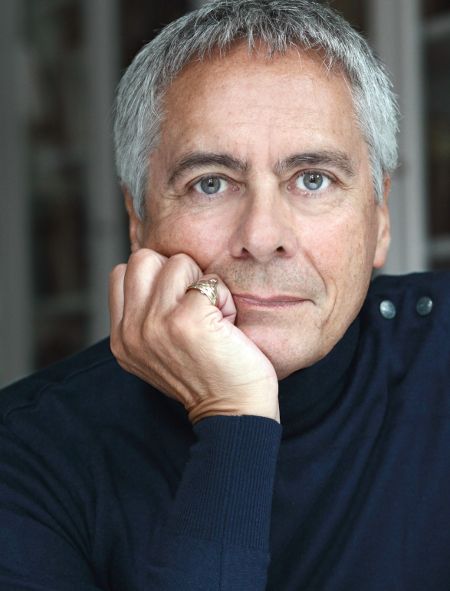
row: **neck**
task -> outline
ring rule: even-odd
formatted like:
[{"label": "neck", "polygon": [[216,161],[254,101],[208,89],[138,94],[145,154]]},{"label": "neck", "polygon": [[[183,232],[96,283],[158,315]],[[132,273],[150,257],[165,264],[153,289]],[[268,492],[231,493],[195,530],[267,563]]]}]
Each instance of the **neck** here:
[{"label": "neck", "polygon": [[288,438],[292,435],[307,430],[323,419],[342,394],[349,374],[349,370],[355,354],[359,335],[359,319],[357,318],[347,330],[343,337],[325,357],[310,367],[297,371],[279,382],[279,397],[281,424],[283,425],[283,437]]}]

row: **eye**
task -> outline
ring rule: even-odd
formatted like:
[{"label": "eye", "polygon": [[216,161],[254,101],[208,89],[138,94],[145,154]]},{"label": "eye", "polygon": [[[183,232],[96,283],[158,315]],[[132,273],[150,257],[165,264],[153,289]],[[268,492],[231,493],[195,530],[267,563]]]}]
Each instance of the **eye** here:
[{"label": "eye", "polygon": [[208,195],[213,195],[221,193],[225,191],[228,187],[228,182],[221,177],[217,176],[205,176],[192,186],[197,192],[202,193]]},{"label": "eye", "polygon": [[312,192],[321,192],[328,188],[332,182],[330,177],[322,173],[315,171],[308,171],[302,173],[296,177],[295,182],[295,187],[303,191]]}]

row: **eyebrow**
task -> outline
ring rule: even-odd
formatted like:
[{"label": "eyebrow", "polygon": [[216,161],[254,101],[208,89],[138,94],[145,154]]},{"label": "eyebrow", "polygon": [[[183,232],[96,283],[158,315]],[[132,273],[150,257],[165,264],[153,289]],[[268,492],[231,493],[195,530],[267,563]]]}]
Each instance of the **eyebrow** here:
[{"label": "eyebrow", "polygon": [[[332,166],[341,170],[348,176],[352,177],[356,175],[355,167],[352,160],[345,152],[325,150],[323,151],[300,153],[292,155],[285,159],[278,161],[273,169],[277,175],[281,175],[297,167],[306,165],[313,166]],[[168,185],[173,185],[184,172],[205,166],[217,165],[240,172],[246,172],[250,168],[247,162],[225,153],[207,152],[192,152],[185,155],[174,164],[169,176]]]},{"label": "eyebrow", "polygon": [[334,151],[324,150],[326,151],[311,152],[295,154],[277,163],[275,167],[276,173],[280,175],[287,172],[292,169],[306,164],[312,166],[331,166],[339,169],[345,173],[348,177],[354,177],[356,174],[355,166],[352,160],[346,153],[339,151]]},{"label": "eyebrow", "polygon": [[183,156],[182,158],[175,163],[169,177],[168,185],[172,185],[186,171],[204,166],[217,165],[233,170],[241,172],[246,172],[248,169],[248,165],[246,162],[236,158],[226,153],[204,152],[193,152]]}]

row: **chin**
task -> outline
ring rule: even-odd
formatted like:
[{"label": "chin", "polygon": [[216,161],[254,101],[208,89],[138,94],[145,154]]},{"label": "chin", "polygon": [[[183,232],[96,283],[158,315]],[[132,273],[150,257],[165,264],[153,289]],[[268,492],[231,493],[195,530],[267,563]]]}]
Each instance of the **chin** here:
[{"label": "chin", "polygon": [[243,325],[239,327],[256,345],[266,356],[272,364],[279,380],[283,379],[296,371],[310,366],[317,362],[329,352],[322,350],[319,335],[311,335],[303,333],[300,338],[298,332],[293,333],[292,328],[288,329],[278,329],[275,327],[259,327],[254,325],[250,326]]}]

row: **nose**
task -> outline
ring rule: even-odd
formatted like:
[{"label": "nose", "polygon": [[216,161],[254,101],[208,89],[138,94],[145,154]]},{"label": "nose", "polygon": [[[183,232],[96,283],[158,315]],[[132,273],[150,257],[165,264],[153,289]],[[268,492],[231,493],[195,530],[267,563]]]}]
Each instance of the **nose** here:
[{"label": "nose", "polygon": [[235,258],[250,258],[261,263],[266,263],[277,257],[289,258],[293,256],[297,249],[297,238],[295,232],[293,215],[289,206],[282,197],[274,192],[269,195],[261,191],[256,196],[246,195],[245,203],[239,215],[235,230],[231,238],[230,251]]}]

